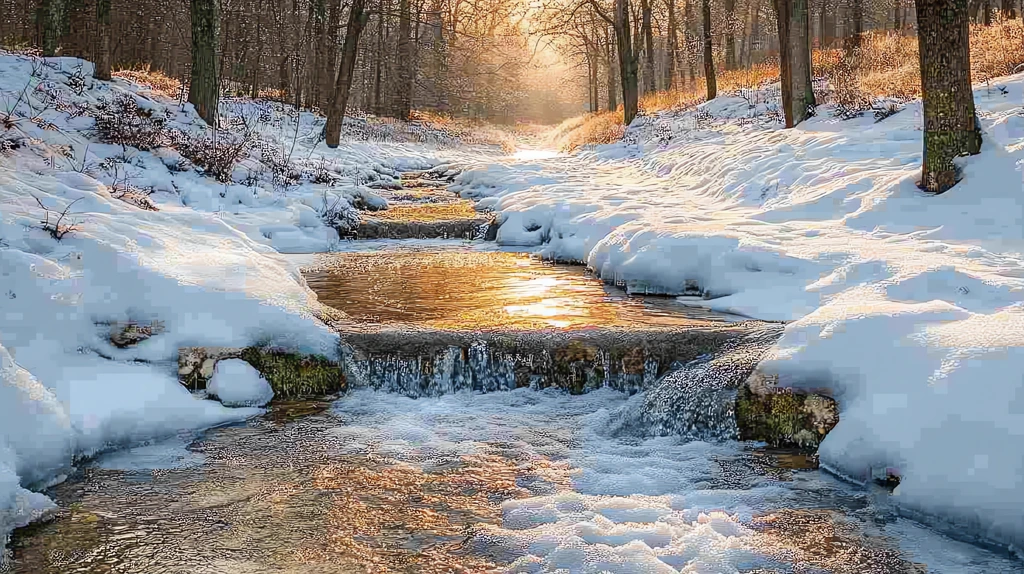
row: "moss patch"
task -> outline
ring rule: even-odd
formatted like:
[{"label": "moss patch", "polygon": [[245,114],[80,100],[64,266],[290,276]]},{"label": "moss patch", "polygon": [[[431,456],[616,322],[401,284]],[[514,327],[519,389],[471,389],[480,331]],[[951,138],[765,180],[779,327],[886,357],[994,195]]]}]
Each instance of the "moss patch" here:
[{"label": "moss patch", "polygon": [[243,350],[240,357],[260,372],[273,388],[276,397],[289,398],[326,395],[346,390],[346,381],[340,366],[325,357],[316,355],[305,355],[250,347]]},{"label": "moss patch", "polygon": [[792,447],[808,449],[816,448],[838,420],[835,403],[832,399],[819,395],[798,393],[788,389],[772,389],[762,392],[754,392],[747,384],[738,390],[736,401],[736,417],[741,440],[763,441],[774,447]]}]

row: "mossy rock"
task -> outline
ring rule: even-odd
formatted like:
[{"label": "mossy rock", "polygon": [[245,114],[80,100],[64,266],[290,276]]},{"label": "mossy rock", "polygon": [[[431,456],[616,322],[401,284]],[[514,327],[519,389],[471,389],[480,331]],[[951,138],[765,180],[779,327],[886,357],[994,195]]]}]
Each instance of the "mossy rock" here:
[{"label": "mossy rock", "polygon": [[243,350],[240,358],[249,363],[267,379],[275,393],[275,397],[286,398],[321,396],[344,391],[346,387],[346,380],[340,366],[325,357],[317,355],[303,355],[279,351],[250,347]]},{"label": "mossy rock", "polygon": [[833,399],[821,395],[800,393],[790,389],[769,388],[754,390],[747,383],[739,389],[736,399],[736,418],[741,440],[752,440],[765,442],[774,447],[792,447],[804,449],[815,449],[838,421],[837,409]]},{"label": "mossy rock", "polygon": [[232,348],[209,347],[179,349],[179,380],[190,390],[203,390],[212,376],[217,362],[226,359],[241,359],[253,366],[267,380],[274,391],[276,398],[290,398],[320,396],[346,391],[346,381],[340,365],[320,355],[305,355],[260,347]]}]

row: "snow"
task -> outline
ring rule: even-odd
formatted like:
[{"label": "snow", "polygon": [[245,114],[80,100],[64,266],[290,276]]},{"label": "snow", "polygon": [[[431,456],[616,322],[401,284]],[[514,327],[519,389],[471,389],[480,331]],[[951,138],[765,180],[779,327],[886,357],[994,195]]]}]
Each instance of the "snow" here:
[{"label": "snow", "polygon": [[585,263],[603,278],[637,292],[704,296],[688,303],[763,319],[789,321],[784,335],[760,370],[787,385],[830,390],[840,402],[841,421],[820,446],[821,461],[837,473],[861,482],[890,467],[903,477],[894,499],[903,513],[1021,550],[1024,546],[1024,283],[1024,195],[1021,168],[1024,162],[1024,74],[993,81],[1006,91],[981,86],[974,91],[985,138],[981,155],[963,159],[963,181],[942,196],[929,196],[916,189],[921,160],[921,102],[910,102],[898,113],[877,123],[870,116],[840,121],[826,105],[798,128],[785,130],[741,99],[725,95],[694,110],[670,111],[637,118],[621,143],[595,146],[571,156],[552,154],[470,166],[457,177],[453,189],[498,213],[498,243],[535,248],[548,258]]},{"label": "snow", "polygon": [[[388,203],[369,186],[392,187],[400,171],[434,167],[440,147],[388,141],[392,129],[355,120],[346,129],[367,136],[330,151],[318,138],[324,119],[277,103],[228,99],[220,109],[227,138],[240,137],[242,123],[250,126],[254,147],[224,182],[213,179],[169,147],[144,150],[99,142],[92,113],[98,104],[124,98],[183,133],[200,134],[207,129],[193,108],[126,80],[94,81],[91,64],[74,58],[34,58],[0,51],[0,91],[13,126],[0,129],[0,480],[0,538],[55,507],[44,495],[31,493],[61,479],[83,457],[245,419],[263,411],[257,408],[231,408],[189,393],[176,379],[179,347],[268,345],[292,351],[336,356],[338,337],[318,319],[321,309],[293,263],[281,253],[314,253],[337,247],[339,234],[324,221],[323,207],[332,206],[343,220],[358,218],[356,207],[381,209]],[[110,341],[112,326],[128,324],[151,327],[152,337],[121,349]],[[76,227],[59,241],[42,228],[70,205],[67,222]],[[126,181],[149,197],[155,211],[118,197]]]},{"label": "snow", "polygon": [[206,391],[226,406],[243,406],[260,407],[266,405],[274,397],[274,392],[270,385],[257,370],[243,360],[237,359],[230,359],[217,362],[214,372]]},{"label": "snow", "polygon": [[[535,473],[516,482],[530,494],[503,502],[500,524],[481,526],[462,546],[510,564],[508,572],[636,573],[788,571],[814,571],[806,563],[794,568],[793,558],[776,552],[754,524],[755,518],[779,511],[828,508],[857,517],[859,526],[898,544],[905,560],[927,563],[928,572],[940,574],[978,574],[1020,570],[1016,562],[952,540],[909,521],[890,518],[877,532],[871,531],[872,516],[888,516],[885,498],[874,500],[859,489],[819,472],[798,472],[782,480],[764,472],[750,472],[750,454],[740,442],[709,443],[673,437],[618,437],[609,432],[615,412],[639,399],[605,389],[575,397],[552,389],[522,390],[481,394],[467,392],[419,399],[361,389],[349,393],[331,407],[344,423],[332,431],[337,455],[367,456],[390,465],[408,465],[430,471],[446,468],[461,457],[494,456],[515,460],[522,474]],[[794,535],[817,541],[833,533],[814,529]],[[744,468],[731,477],[729,464]],[[558,477],[568,475],[568,484],[559,484]]]}]

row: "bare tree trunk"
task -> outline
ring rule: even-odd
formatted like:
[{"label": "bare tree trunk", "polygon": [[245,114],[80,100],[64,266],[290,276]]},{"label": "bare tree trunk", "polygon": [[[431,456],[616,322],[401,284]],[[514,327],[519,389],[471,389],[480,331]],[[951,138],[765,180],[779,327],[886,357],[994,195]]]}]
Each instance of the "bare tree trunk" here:
[{"label": "bare tree trunk", "polygon": [[734,24],[735,0],[726,0],[725,4],[726,18],[726,23],[724,39],[725,61],[725,70],[732,70],[736,68],[736,60],[735,41]]},{"label": "bare tree trunk", "polygon": [[193,104],[198,114],[212,127],[217,128],[219,97],[219,84],[217,64],[218,34],[218,0],[190,0],[192,39],[192,62],[188,101]]},{"label": "bare tree trunk", "polygon": [[624,113],[624,124],[629,125],[637,115],[638,109],[638,69],[637,60],[633,50],[631,33],[629,0],[615,0],[615,28],[617,40],[620,68],[620,79],[622,90]]},{"label": "bare tree trunk", "polygon": [[399,26],[396,98],[391,115],[400,119],[408,119],[411,113],[411,95],[413,80],[413,47],[411,39],[411,25],[410,0],[399,0]]},{"label": "bare tree trunk", "polygon": [[664,79],[664,85],[666,89],[671,90],[676,87],[676,66],[679,49],[677,24],[675,8],[675,0],[666,0],[668,21],[667,42]]},{"label": "bare tree trunk", "polygon": [[612,46],[613,44],[611,36],[606,26],[605,32],[606,34],[606,56],[607,73],[607,98],[608,102],[607,109],[612,112],[616,111],[618,106],[617,97],[618,88],[617,85],[618,81],[615,62],[616,56]]},{"label": "bare tree trunk", "polygon": [[1008,19],[1016,19],[1016,14],[1014,0],[1001,0],[1001,7],[1000,9],[1004,17]]},{"label": "bare tree trunk", "polygon": [[64,31],[68,7],[65,0],[43,0],[42,6],[43,16],[43,55],[47,57],[55,56],[60,46],[60,41]]},{"label": "bare tree trunk", "polygon": [[385,56],[385,13],[390,9],[390,2],[381,0],[381,10],[378,16],[377,39],[377,50],[375,56],[374,74],[373,95],[373,112],[379,116],[384,114],[384,104],[382,96],[383,61]]},{"label": "bare tree trunk", "polygon": [[970,73],[969,26],[967,0],[916,0],[924,119],[924,147],[921,187],[927,191],[941,194],[956,184],[958,176],[954,158],[965,155],[974,155],[980,153],[981,135],[977,125]]},{"label": "bare tree trunk", "polygon": [[657,86],[655,74],[655,62],[652,23],[652,11],[650,0],[641,0],[642,14],[642,24],[641,28],[644,41],[644,93],[653,93],[657,91]]},{"label": "bare tree trunk", "polygon": [[811,78],[811,62],[808,0],[774,0],[779,38],[782,96],[786,127],[791,128],[798,124],[808,117],[815,103]]},{"label": "bare tree trunk", "polygon": [[748,55],[747,66],[749,67],[753,65],[753,54],[756,48],[760,47],[759,45],[761,33],[760,24],[760,0],[753,0],[752,5],[752,17],[750,46],[748,49]]},{"label": "bare tree trunk", "polygon": [[696,35],[693,31],[694,23],[694,3],[698,0],[685,0],[685,27],[686,33],[685,37],[686,41],[686,53],[688,65],[689,79],[696,84],[697,73],[696,75],[696,56],[694,52],[694,47]]},{"label": "bare tree trunk", "polygon": [[98,47],[95,65],[94,77],[97,79],[110,81],[111,77],[111,49],[110,45],[111,35],[111,9],[110,0],[97,0],[97,10],[96,14],[98,41]]},{"label": "bare tree trunk", "polygon": [[851,25],[851,29],[846,37],[845,45],[846,49],[851,50],[859,47],[861,43],[863,30],[863,0],[852,0],[851,7],[851,12],[849,15]]},{"label": "bare tree trunk", "polygon": [[717,94],[717,87],[713,57],[712,33],[711,20],[711,7],[710,0],[703,0],[702,6],[703,34],[703,50],[705,77],[707,85],[707,100],[711,100],[715,98]]},{"label": "bare tree trunk", "polygon": [[346,110],[358,52],[358,40],[367,23],[369,15],[365,10],[366,0],[352,0],[342,51],[342,55],[334,90],[329,106],[326,127],[326,145],[331,148],[336,148],[339,144],[343,121]]},{"label": "bare tree trunk", "polygon": [[992,25],[992,0],[983,0],[983,25],[988,26]]}]

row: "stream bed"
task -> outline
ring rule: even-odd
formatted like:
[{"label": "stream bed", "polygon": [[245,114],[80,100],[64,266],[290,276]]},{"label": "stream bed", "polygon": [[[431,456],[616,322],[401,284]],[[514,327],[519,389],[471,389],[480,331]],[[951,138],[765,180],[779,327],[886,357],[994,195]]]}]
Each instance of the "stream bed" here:
[{"label": "stream bed", "polygon": [[[986,574],[1023,571],[1011,557],[952,540],[895,514],[886,488],[846,484],[819,470],[813,457],[753,443],[650,433],[631,421],[666,372],[680,369],[663,363],[626,389],[607,384],[607,370],[592,385],[569,388],[510,379],[506,385],[420,385],[421,372],[414,383],[353,385],[341,397],[273,402],[265,414],[243,423],[177,437],[100,456],[48,492],[62,507],[57,519],[17,531],[11,543],[14,573],[362,573],[539,572],[602,573]],[[581,269],[542,263],[523,254],[478,249],[474,244],[454,242],[443,248],[386,250],[325,256],[309,267],[308,280],[323,302],[344,311],[360,328],[414,329],[422,339],[459,332],[514,332],[520,338],[638,332],[652,338],[700,330],[740,329],[741,318],[712,313],[668,299],[633,297],[586,276]],[[366,340],[363,352],[371,354],[382,339]]]}]

